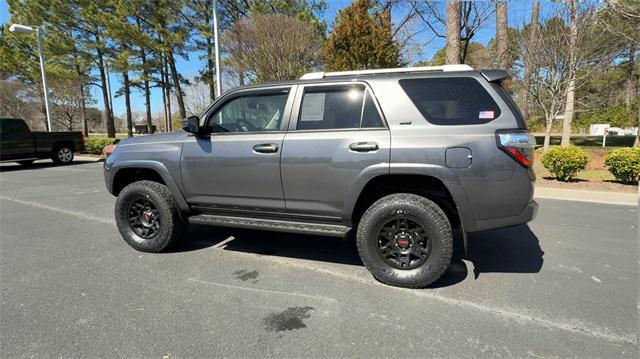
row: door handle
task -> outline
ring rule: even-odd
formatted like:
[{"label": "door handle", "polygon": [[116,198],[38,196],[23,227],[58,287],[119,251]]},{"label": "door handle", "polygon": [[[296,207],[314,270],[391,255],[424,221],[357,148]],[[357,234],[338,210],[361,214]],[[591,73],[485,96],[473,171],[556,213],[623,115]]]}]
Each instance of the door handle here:
[{"label": "door handle", "polygon": [[255,152],[262,153],[276,153],[278,150],[278,146],[275,144],[259,144],[252,147]]},{"label": "door handle", "polygon": [[370,152],[378,150],[379,147],[378,147],[377,143],[371,142],[356,142],[358,143],[353,143],[349,145],[349,149],[352,151],[359,152]]}]

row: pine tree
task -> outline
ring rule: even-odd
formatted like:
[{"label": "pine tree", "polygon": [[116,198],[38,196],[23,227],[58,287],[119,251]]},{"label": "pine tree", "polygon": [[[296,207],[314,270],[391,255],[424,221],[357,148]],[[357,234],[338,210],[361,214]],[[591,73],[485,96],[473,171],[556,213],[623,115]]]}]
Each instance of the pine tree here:
[{"label": "pine tree", "polygon": [[358,0],[350,6],[340,11],[333,30],[323,50],[323,59],[327,70],[338,71],[397,67],[403,64],[401,57],[401,45],[393,39],[391,16],[388,10],[379,12],[375,12],[373,2],[369,0]]}]

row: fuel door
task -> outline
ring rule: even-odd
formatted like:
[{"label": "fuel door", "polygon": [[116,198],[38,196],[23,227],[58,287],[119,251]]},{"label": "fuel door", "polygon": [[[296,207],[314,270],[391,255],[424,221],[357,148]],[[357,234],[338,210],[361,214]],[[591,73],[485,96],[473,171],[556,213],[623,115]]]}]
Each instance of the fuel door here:
[{"label": "fuel door", "polygon": [[445,160],[446,166],[450,168],[467,168],[471,166],[472,162],[472,153],[470,149],[466,147],[454,147],[446,149]]}]

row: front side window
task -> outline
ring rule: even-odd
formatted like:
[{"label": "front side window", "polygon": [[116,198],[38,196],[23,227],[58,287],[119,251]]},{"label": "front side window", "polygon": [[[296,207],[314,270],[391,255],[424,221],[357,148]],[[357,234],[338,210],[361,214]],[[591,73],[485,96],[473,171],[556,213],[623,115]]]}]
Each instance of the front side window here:
[{"label": "front side window", "polygon": [[212,132],[255,132],[276,131],[280,131],[284,111],[288,95],[288,91],[285,92],[281,91],[276,93],[267,93],[244,95],[231,99],[213,113],[208,119],[208,126],[211,127]]},{"label": "front side window", "polygon": [[297,130],[347,129],[368,128],[382,128],[384,125],[369,91],[362,85],[346,85],[342,86],[312,87],[305,89],[303,97],[297,126]]},{"label": "front side window", "polygon": [[485,90],[476,79],[464,77],[454,77],[452,78],[434,78],[406,79],[398,81],[402,88],[425,119],[431,123],[438,125],[459,125],[482,124],[493,120],[500,116],[500,109],[489,93]]}]

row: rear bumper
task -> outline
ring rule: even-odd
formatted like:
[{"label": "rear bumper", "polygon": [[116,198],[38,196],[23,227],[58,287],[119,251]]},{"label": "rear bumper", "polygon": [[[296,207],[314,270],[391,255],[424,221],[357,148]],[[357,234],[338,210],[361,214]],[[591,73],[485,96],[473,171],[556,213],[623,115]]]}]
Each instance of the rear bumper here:
[{"label": "rear bumper", "polygon": [[527,204],[521,213],[515,216],[495,218],[490,219],[478,220],[476,222],[476,228],[472,231],[479,231],[513,226],[518,225],[525,224],[535,219],[538,209],[538,205],[536,201],[532,200],[527,203]]}]

